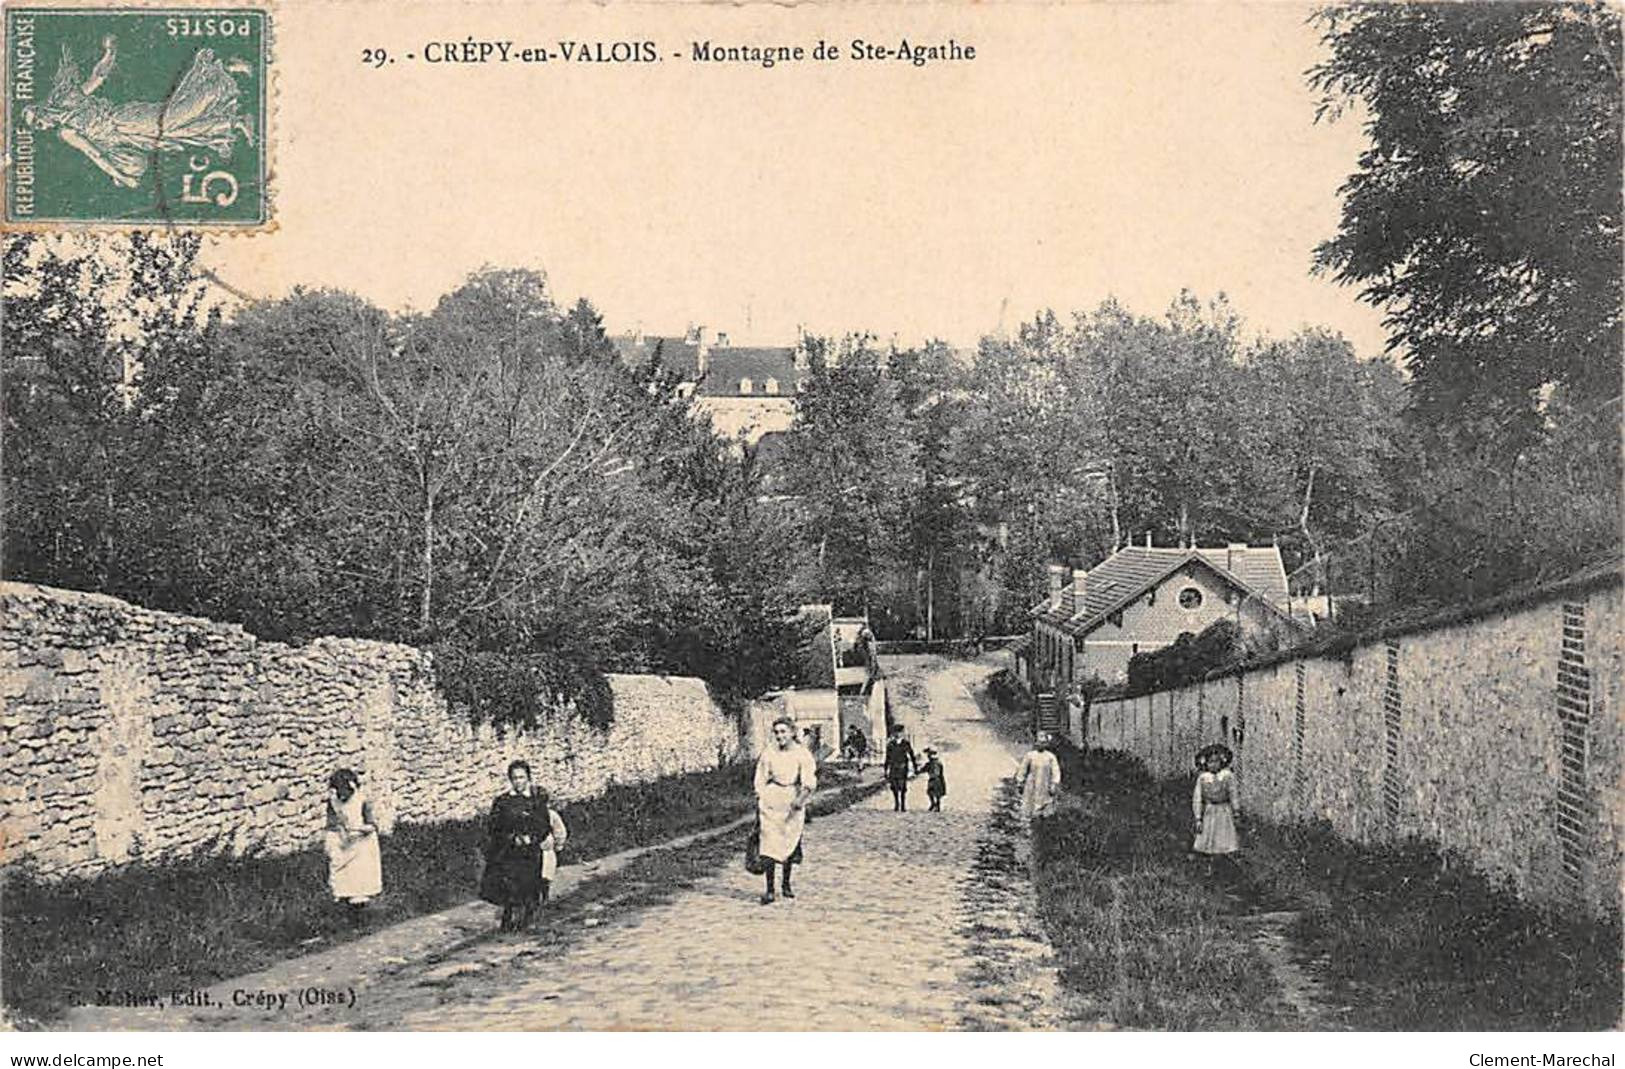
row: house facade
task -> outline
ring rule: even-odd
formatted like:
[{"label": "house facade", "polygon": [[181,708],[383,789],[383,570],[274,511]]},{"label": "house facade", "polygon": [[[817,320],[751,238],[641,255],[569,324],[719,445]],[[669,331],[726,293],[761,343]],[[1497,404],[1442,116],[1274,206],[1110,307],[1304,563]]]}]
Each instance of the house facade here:
[{"label": "house facade", "polygon": [[724,332],[709,339],[704,328],[690,328],[683,336],[657,336],[634,333],[611,339],[624,362],[638,365],[656,358],[676,379],[674,397],[691,400],[694,410],[707,414],[718,436],[753,447],[763,436],[788,430],[794,421],[796,394],[803,388],[807,374],[805,354],[799,346],[734,346]]},{"label": "house facade", "polygon": [[1064,691],[1094,676],[1109,684],[1126,680],[1130,658],[1171,645],[1182,633],[1198,634],[1221,619],[1233,620],[1243,643],[1258,648],[1276,648],[1298,630],[1290,617],[1285,570],[1277,546],[1257,547],[1237,543],[1221,547],[1124,547],[1090,570],[1050,566],[1048,597],[1032,609],[1033,631],[1018,655],[1027,681],[1034,689]]}]

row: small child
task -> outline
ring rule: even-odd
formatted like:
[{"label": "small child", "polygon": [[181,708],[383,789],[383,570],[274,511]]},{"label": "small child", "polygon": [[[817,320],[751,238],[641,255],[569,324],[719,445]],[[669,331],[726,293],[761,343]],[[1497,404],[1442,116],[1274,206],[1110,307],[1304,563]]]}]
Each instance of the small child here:
[{"label": "small child", "polygon": [[541,844],[541,866],[540,901],[545,904],[548,900],[551,883],[555,877],[558,865],[558,851],[567,840],[568,834],[566,827],[559,813],[550,806],[550,798],[546,791],[538,790],[538,800],[541,807],[545,809],[551,831]]},{"label": "small child", "polygon": [[927,747],[925,751],[926,759],[923,770],[928,776],[927,795],[930,803],[928,811],[941,812],[941,801],[946,792],[946,783],[943,765],[935,748]]},{"label": "small child", "polygon": [[1201,771],[1197,777],[1192,800],[1196,832],[1193,848],[1195,852],[1209,856],[1233,854],[1240,848],[1234,817],[1239,801],[1234,777],[1229,767],[1233,759],[1231,750],[1222,744],[1213,744],[1200,750],[1196,759]]}]

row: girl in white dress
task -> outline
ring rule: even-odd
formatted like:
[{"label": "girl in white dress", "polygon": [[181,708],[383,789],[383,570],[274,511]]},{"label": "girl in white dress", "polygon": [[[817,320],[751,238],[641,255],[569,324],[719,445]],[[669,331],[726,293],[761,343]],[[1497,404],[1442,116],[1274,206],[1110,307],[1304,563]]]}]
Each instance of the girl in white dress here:
[{"label": "girl in white dress", "polygon": [[759,758],[754,781],[758,798],[759,854],[765,866],[765,890],[760,900],[764,905],[775,901],[774,875],[776,867],[782,866],[782,895],[787,898],[795,897],[791,883],[792,865],[801,859],[800,843],[806,818],[805,807],[817,786],[815,759],[797,740],[794,722],[780,717],[772,726],[773,741]]},{"label": "girl in white dress", "polygon": [[1198,766],[1203,769],[1197,777],[1192,800],[1196,831],[1193,850],[1208,856],[1233,854],[1240,848],[1234,817],[1239,803],[1235,779],[1229,767],[1232,760],[1232,752],[1220,743],[1203,748],[1197,755]]},{"label": "girl in white dress", "polygon": [[357,773],[342,767],[330,776],[327,803],[327,817],[324,846],[328,861],[330,890],[336,902],[346,903],[358,915],[367,902],[381,893],[381,860],[377,824],[371,801],[361,788]]}]

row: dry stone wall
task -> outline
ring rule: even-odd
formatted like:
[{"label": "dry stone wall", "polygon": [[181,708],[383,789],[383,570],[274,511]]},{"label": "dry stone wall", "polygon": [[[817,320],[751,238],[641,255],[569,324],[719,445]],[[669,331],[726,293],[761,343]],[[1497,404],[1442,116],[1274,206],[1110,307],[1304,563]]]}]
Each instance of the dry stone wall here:
[{"label": "dry stone wall", "polygon": [[502,788],[504,768],[515,757],[531,762],[538,782],[564,801],[594,796],[610,785],[717,767],[740,756],[739,731],[698,679],[610,675],[616,716],[606,732],[567,715],[525,733],[474,726],[447,705],[436,688],[430,656],[409,646],[325,638],[298,647],[260,641],[239,627],[139,608],[113,598],[28,585],[0,583],[0,842],[7,863],[25,860],[46,875],[90,874],[111,865],[207,850],[295,850],[313,842],[323,823],[326,778],[337,766],[353,767],[390,820],[424,822],[479,815]]},{"label": "dry stone wall", "polygon": [[1616,577],[1485,616],[1366,642],[1343,656],[1309,656],[1169,691],[1094,704],[1085,719],[1079,743],[1133,753],[1161,777],[1191,772],[1193,752],[1206,742],[1227,741],[1234,749],[1243,810],[1282,822],[1324,819],[1345,838],[1367,843],[1417,836],[1458,853],[1529,900],[1600,916],[1620,908],[1622,810],[1620,732],[1622,590]]}]

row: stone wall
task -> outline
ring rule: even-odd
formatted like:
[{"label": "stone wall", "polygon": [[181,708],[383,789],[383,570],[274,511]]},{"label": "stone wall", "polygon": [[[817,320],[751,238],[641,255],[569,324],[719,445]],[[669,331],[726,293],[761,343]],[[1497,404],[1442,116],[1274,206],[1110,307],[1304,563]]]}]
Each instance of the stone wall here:
[{"label": "stone wall", "polygon": [[1458,854],[1531,901],[1598,915],[1619,909],[1622,814],[1620,737],[1621,595],[1618,575],[1608,573],[1528,600],[1420,628],[1370,638],[1343,654],[1295,657],[1184,688],[1093,705],[1075,742],[1134,753],[1159,777],[1188,774],[1195,749],[1210,741],[1226,741],[1234,748],[1243,809],[1282,822],[1325,819],[1345,838],[1368,843],[1418,835]]},{"label": "stone wall", "polygon": [[89,874],[112,864],[184,854],[196,849],[291,851],[312,843],[323,823],[326,778],[335,767],[352,766],[391,820],[423,822],[477,815],[503,787],[506,763],[521,756],[531,762],[538,782],[564,801],[594,796],[613,783],[639,782],[674,773],[712,768],[741,756],[740,732],[698,679],[610,675],[615,721],[605,732],[567,715],[526,733],[472,727],[436,690],[430,656],[409,646],[324,638],[299,647],[260,641],[239,627],[142,609],[109,597],[6,582],[0,585],[0,834],[6,862],[28,860],[46,875]]}]

